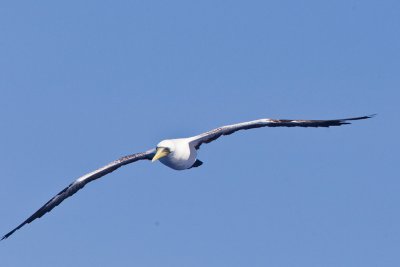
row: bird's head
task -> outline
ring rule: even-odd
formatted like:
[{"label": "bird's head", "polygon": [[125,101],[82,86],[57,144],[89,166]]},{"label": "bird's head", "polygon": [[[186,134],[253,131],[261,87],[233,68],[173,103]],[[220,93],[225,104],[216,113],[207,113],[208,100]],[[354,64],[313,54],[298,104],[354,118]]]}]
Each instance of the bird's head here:
[{"label": "bird's head", "polygon": [[156,149],[156,153],[152,159],[152,163],[153,162],[168,155],[175,150],[175,146],[173,142],[170,140],[163,140],[157,145]]}]

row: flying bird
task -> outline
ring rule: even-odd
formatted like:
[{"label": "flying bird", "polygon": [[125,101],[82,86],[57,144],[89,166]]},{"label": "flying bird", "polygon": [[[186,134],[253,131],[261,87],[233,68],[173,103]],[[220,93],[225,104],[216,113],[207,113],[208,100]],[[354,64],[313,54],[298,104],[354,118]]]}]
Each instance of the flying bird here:
[{"label": "flying bird", "polygon": [[52,198],[28,218],[15,228],[3,236],[1,240],[8,238],[16,231],[25,225],[30,223],[36,219],[40,218],[57,206],[67,198],[71,196],[81,189],[87,184],[110,173],[123,166],[141,160],[150,160],[153,162],[158,160],[163,164],[175,170],[182,170],[189,169],[201,166],[204,163],[197,158],[197,152],[203,144],[209,143],[224,135],[229,135],[240,130],[245,130],[263,127],[324,127],[339,126],[347,124],[351,121],[367,119],[375,115],[356,117],[343,119],[325,120],[298,120],[276,119],[261,119],[235,124],[220,127],[212,130],[192,137],[175,139],[169,139],[161,141],[156,147],[145,152],[138,153],[122,157],[112,162],[107,165],[80,177],[65,188]]}]

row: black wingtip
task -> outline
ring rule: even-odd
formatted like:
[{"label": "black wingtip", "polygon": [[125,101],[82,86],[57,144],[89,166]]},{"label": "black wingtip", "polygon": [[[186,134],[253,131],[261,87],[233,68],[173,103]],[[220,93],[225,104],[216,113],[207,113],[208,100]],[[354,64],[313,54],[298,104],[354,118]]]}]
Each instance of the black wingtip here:
[{"label": "black wingtip", "polygon": [[4,235],[1,239],[0,241],[2,241],[8,238],[9,236],[8,235]]},{"label": "black wingtip", "polygon": [[374,114],[368,115],[361,117],[360,117],[354,119],[367,119],[375,117],[377,114],[376,113]]},{"label": "black wingtip", "polygon": [[10,232],[3,236],[0,241],[2,241],[10,237],[16,230],[14,230]]},{"label": "black wingtip", "polygon": [[[372,115],[368,115],[359,117],[355,117],[351,118],[343,119],[342,122],[351,121],[358,120],[362,120],[372,118],[376,116],[378,114],[370,114]],[[346,123],[343,123],[341,124],[345,124]],[[349,123],[348,123],[347,124],[351,124]]]},{"label": "black wingtip", "polygon": [[12,235],[18,230],[26,224],[27,223],[26,221],[22,223],[11,231],[4,235],[0,241],[4,240],[8,238]]}]

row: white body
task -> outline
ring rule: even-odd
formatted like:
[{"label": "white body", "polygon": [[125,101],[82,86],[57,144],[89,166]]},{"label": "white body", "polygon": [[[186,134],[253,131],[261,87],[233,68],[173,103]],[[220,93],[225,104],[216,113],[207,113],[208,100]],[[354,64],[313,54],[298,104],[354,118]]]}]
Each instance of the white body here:
[{"label": "white body", "polygon": [[189,138],[183,138],[179,139],[173,139],[165,140],[159,143],[156,147],[165,147],[171,150],[167,156],[160,158],[160,162],[169,167],[176,170],[183,170],[192,167],[196,160],[197,156],[197,151],[191,143]]}]

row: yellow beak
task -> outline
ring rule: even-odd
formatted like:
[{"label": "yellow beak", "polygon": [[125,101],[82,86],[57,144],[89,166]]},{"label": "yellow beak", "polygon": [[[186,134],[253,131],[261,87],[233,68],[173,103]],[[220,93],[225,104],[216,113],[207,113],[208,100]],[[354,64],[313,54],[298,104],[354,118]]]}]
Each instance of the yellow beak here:
[{"label": "yellow beak", "polygon": [[152,158],[152,162],[153,162],[163,157],[167,156],[170,152],[168,149],[162,147],[158,147],[160,148],[157,148],[155,156]]}]

